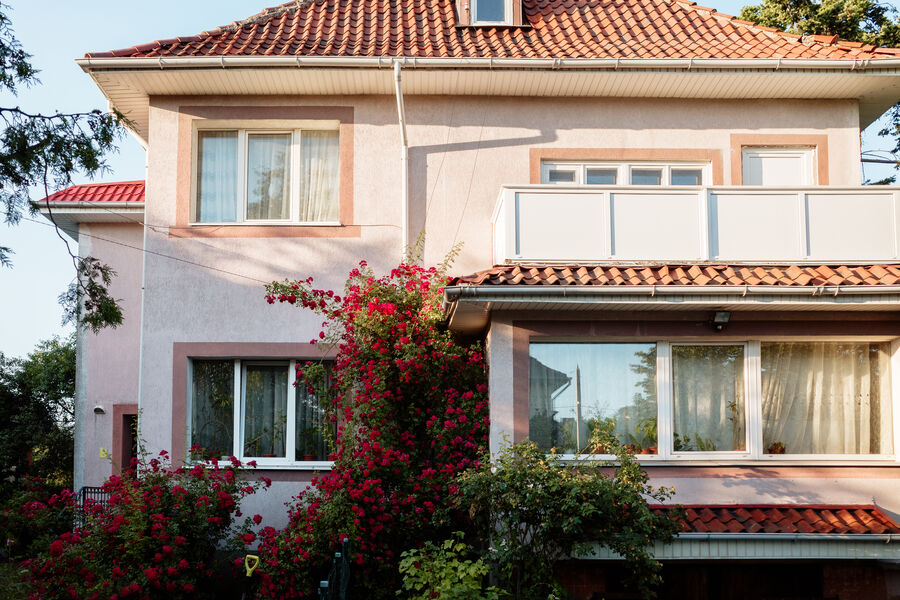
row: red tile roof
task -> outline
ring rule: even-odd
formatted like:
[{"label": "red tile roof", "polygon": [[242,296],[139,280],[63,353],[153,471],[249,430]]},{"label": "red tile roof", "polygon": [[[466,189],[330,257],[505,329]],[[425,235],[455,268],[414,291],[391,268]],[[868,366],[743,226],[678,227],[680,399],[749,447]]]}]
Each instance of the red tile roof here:
[{"label": "red tile roof", "polygon": [[635,266],[549,266],[503,265],[455,279],[454,284],[464,286],[485,286],[506,285],[529,286],[666,286],[670,285],[691,286],[715,285],[720,286],[849,286],[900,285],[900,265],[878,265],[856,266],[834,265],[800,266],[708,265],[679,265]]},{"label": "red tile roof", "polygon": [[127,181],[125,182],[117,182],[74,185],[54,193],[40,201],[59,202],[144,202],[145,196],[145,181]]},{"label": "red tile roof", "polygon": [[[766,533],[787,534],[800,533],[823,534],[900,534],[900,526],[880,509],[872,505],[685,505],[684,533]],[[651,508],[657,513],[662,513],[672,507],[656,505]]]},{"label": "red tile roof", "polygon": [[89,58],[124,57],[283,56],[563,58],[791,58],[862,59],[897,56],[900,51],[838,40],[836,36],[798,36],[759,26],[683,0],[522,0],[526,26],[496,26],[457,27],[454,0],[296,0],[261,12],[246,19],[193,36],[166,39],[119,50],[87,54]]}]

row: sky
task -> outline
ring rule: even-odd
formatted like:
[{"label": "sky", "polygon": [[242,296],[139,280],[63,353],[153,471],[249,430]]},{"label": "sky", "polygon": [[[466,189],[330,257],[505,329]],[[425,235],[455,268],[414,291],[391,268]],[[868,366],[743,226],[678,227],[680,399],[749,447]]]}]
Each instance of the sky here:
[{"label": "sky", "polygon": [[[0,106],[18,106],[33,112],[78,112],[106,107],[106,101],[92,81],[73,61],[87,52],[123,48],[154,40],[194,34],[247,17],[267,7],[279,4],[281,0],[159,0],[152,2],[126,2],[106,0],[5,0],[16,37],[32,56],[32,64],[40,70],[41,84],[21,92],[17,98],[0,95]],[[62,311],[56,299],[73,279],[73,268],[63,243],[46,220],[38,216],[34,222],[24,220],[18,226],[8,227],[0,221],[0,244],[14,249],[12,269],[0,267],[0,351],[7,356],[25,356],[39,341],[71,332],[73,328],[60,325]],[[98,178],[98,182],[145,179],[145,153],[136,140],[129,136],[121,142],[119,152],[108,157],[109,171]],[[725,14],[738,15],[742,5],[753,3],[733,0],[704,0],[699,4],[710,5]],[[877,178],[868,168],[866,176]],[[87,183],[83,176],[74,183]]]}]

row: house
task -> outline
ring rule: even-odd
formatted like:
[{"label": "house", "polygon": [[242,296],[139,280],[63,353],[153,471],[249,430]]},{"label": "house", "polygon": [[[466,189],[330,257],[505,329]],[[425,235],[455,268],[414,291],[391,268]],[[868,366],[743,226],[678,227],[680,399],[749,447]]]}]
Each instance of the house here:
[{"label": "house", "polygon": [[[254,509],[282,515],[284,501],[329,464],[313,427],[319,417],[313,403],[288,383],[295,361],[320,358],[318,347],[305,343],[320,330],[316,316],[266,306],[261,284],[311,274],[322,287],[340,288],[345,274],[363,257],[379,272],[389,269],[420,231],[426,231],[425,261],[435,263],[457,242],[466,243],[454,268],[460,275],[446,291],[449,326],[462,334],[486,337],[489,361],[493,450],[508,436],[575,454],[596,424],[614,419],[618,434],[639,453],[655,485],[675,486],[677,501],[688,506],[688,532],[656,553],[667,561],[668,597],[723,597],[737,589],[777,597],[888,598],[898,584],[900,486],[900,337],[900,212],[895,187],[861,187],[859,132],[900,98],[900,51],[847,42],[832,36],[794,36],[678,0],[345,0],[290,2],[196,36],[166,39],[78,60],[148,149],[147,181],[75,186],[48,198],[48,206],[87,253],[106,261],[119,273],[111,292],[124,303],[125,325],[96,335],[79,332],[75,486],[97,485],[129,458],[135,414],[147,449],[169,449],[177,460],[196,442],[218,454],[254,458],[275,483]],[[567,580],[578,597],[615,594],[614,570],[604,556],[572,567]]]}]

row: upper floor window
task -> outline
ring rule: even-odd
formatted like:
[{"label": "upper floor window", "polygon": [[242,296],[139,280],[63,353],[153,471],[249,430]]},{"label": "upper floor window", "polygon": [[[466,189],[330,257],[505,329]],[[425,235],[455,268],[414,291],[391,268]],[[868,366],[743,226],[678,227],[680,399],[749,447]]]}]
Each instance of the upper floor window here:
[{"label": "upper floor window", "polygon": [[339,220],[339,132],[331,130],[263,130],[233,129],[229,130],[202,130],[198,132],[197,149],[196,190],[193,221],[197,223],[292,223],[337,224]]},{"label": "upper floor window", "polygon": [[892,409],[889,366],[889,344],[864,342],[752,341],[740,343],[531,343],[530,348],[529,404],[530,412],[529,437],[540,446],[572,454],[586,449],[593,428],[612,425],[619,440],[637,452],[674,459],[705,458],[736,459],[889,457],[893,455]]},{"label": "upper floor window", "polygon": [[510,0],[471,0],[473,20],[473,24],[509,24],[511,21],[512,6]]},{"label": "upper floor window", "polygon": [[743,147],[742,152],[742,181],[744,185],[789,186],[803,186],[815,184],[814,167],[815,157],[813,148],[769,147]]},{"label": "upper floor window", "polygon": [[309,393],[305,385],[294,385],[296,361],[268,361],[232,359],[196,359],[191,362],[189,411],[189,436],[191,446],[201,446],[205,456],[214,457],[236,456],[243,460],[256,460],[261,466],[287,465],[306,462],[327,460],[328,450],[323,427],[331,427],[317,397]]},{"label": "upper floor window", "polygon": [[542,183],[582,185],[657,186],[694,186],[709,185],[709,165],[704,163],[655,163],[645,162],[613,163],[551,162],[542,162],[541,175]]}]

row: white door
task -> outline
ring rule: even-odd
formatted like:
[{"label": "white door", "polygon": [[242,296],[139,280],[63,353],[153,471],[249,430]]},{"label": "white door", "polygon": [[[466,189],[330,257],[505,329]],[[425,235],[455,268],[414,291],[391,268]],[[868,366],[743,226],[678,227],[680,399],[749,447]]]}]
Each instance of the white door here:
[{"label": "white door", "polygon": [[759,185],[777,187],[801,186],[812,185],[816,183],[813,171],[813,148],[743,148],[742,153],[742,181],[744,185]]}]

